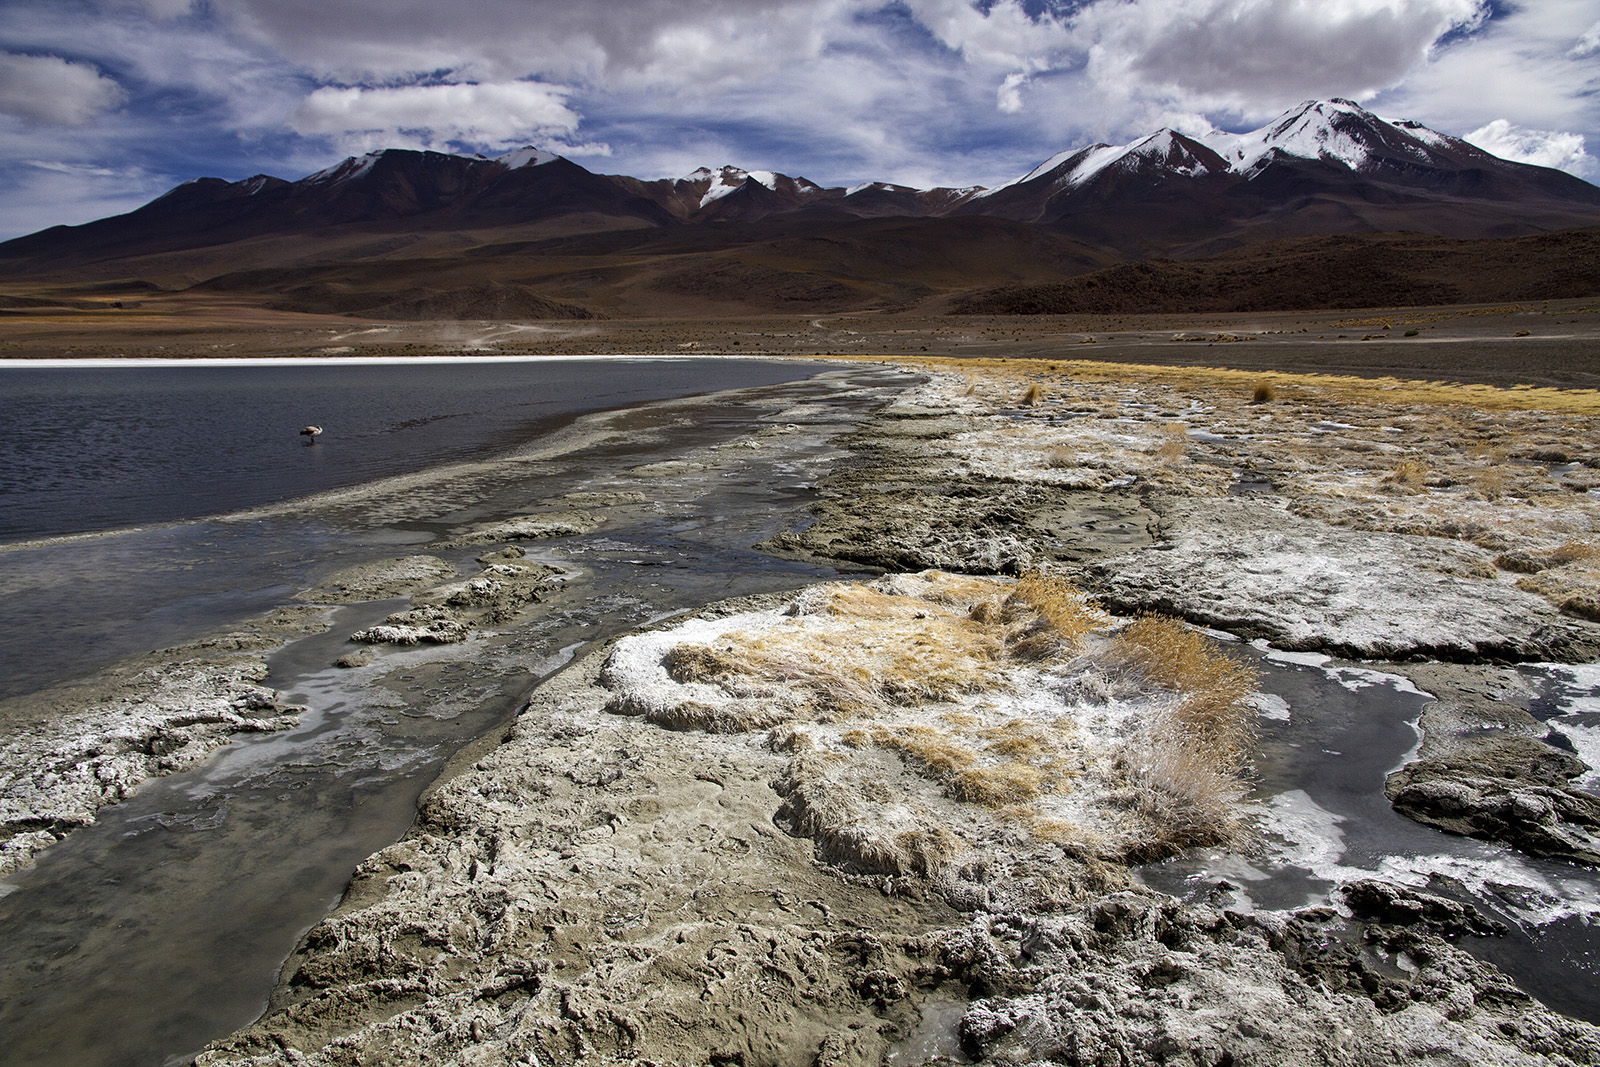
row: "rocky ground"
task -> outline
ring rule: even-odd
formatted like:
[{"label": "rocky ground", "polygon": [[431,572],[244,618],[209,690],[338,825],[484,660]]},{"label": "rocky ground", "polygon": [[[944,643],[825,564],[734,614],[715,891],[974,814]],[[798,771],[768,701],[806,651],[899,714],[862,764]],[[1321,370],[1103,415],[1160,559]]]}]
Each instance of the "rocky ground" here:
[{"label": "rocky ground", "polygon": [[[523,561],[523,550],[512,546],[482,556],[480,574],[462,579],[454,566],[437,556],[409,556],[351,568],[298,595],[307,606],[282,609],[233,632],[158,651],[85,680],[0,703],[0,722],[5,725],[0,760],[0,876],[28,866],[35,853],[92,821],[98,808],[119,801],[144,780],[194,767],[240,732],[276,731],[294,727],[305,709],[288,703],[268,684],[267,655],[295,635],[319,632],[327,627],[324,606],[410,595],[414,606],[350,636],[355,641],[392,644],[451,643],[465,640],[475,629],[501,623],[549,590],[559,569]],[[359,651],[341,658],[341,666],[361,667],[370,660]]]},{"label": "rocky ground", "polygon": [[[340,910],[310,935],[266,1019],[200,1056],[200,1064],[593,1062],[812,1064],[953,1061],[1159,1064],[1585,1063],[1600,1055],[1600,1030],[1545,1011],[1496,971],[1451,944],[1461,934],[1493,932],[1480,916],[1449,901],[1375,882],[1347,887],[1339,906],[1252,916],[1175,902],[1131,884],[1126,867],[1079,841],[1020,828],[983,802],[930,850],[944,823],[893,825],[839,799],[811,818],[797,810],[796,793],[848,769],[806,765],[850,746],[795,745],[792,719],[774,729],[662,729],[641,708],[666,706],[641,664],[740,626],[784,605],[743,604],[597,652],[537,692],[506,740],[428,797],[413,835],[364,863]],[[953,799],[930,785],[925,761],[865,758],[854,795],[932,811]]]},{"label": "rocky ground", "polygon": [[28,866],[35,854],[93,819],[98,808],[121,800],[143,780],[195,766],[238,733],[283,730],[294,726],[304,709],[284,702],[280,694],[263,683],[269,674],[264,656],[292,634],[316,632],[325,627],[316,608],[284,609],[240,631],[153,653],[141,660],[119,666],[90,681],[67,685],[0,705],[0,868],[0,876]]},{"label": "rocky ground", "polygon": [[[1389,659],[1436,695],[1420,755],[1389,786],[1399,810],[1450,831],[1494,838],[1535,854],[1594,862],[1595,799],[1569,784],[1586,768],[1548,745],[1511,673],[1490,660],[1594,660],[1600,421],[1592,398],[1277,376],[1269,383],[1222,373],[967,365],[908,393],[854,438],[852,459],[829,476],[814,525],[774,540],[773,549],[895,571],[947,571],[718,606],[599,648],[537,691],[501,744],[480,748],[428,796],[412,834],[364,863],[340,908],[310,933],[262,1021],[202,1054],[201,1064],[531,1063],[791,1064],[960,1062],[1102,1064],[1581,1064],[1600,1060],[1600,1029],[1550,1012],[1455,942],[1496,933],[1492,922],[1457,902],[1376,881],[1348,884],[1324,907],[1251,915],[1176,901],[1133,884],[1128,864],[1194,841],[1225,841],[1250,830],[1230,819],[1244,690],[1224,658],[1178,642],[1183,628],[1133,616],[1158,610],[1294,648]],[[1068,578],[1101,597],[1113,617],[1069,589]]]}]

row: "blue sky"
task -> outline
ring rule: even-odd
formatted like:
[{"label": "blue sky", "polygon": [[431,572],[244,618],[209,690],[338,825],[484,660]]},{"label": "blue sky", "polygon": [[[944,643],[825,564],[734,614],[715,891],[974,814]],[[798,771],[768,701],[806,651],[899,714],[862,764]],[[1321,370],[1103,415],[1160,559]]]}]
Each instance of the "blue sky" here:
[{"label": "blue sky", "polygon": [[194,176],[294,178],[375,147],[494,153],[533,142],[598,171],[659,178],[726,163],[805,176],[825,186],[880,179],[914,185],[990,185],[1012,179],[1054,153],[1100,141],[1121,143],[1165,125],[1194,134],[1254,128],[1308,97],[1347,96],[1388,117],[1415,119],[1503,155],[1600,179],[1600,165],[1587,149],[1600,143],[1600,0],[761,0],[5,0],[0,6],[0,238],[127,211]]}]

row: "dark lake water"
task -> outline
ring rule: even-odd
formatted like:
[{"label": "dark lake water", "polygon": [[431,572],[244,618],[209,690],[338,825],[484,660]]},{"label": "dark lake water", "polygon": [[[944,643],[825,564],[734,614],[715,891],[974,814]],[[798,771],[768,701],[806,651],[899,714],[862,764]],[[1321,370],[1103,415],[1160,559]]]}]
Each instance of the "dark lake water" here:
[{"label": "dark lake water", "polygon": [[[589,412],[806,379],[823,368],[811,362],[703,359],[579,359],[211,364],[32,367],[0,361],[0,631],[7,635],[7,663],[0,670],[0,699],[31,691],[108,663],[184,640],[268,610],[308,583],[319,564],[354,553],[383,553],[428,540],[431,534],[367,521],[354,529],[316,512],[241,518],[240,512],[405,474],[501,456]],[[310,421],[326,431],[310,446],[298,432]]]},{"label": "dark lake water", "polygon": [[[0,362],[0,542],[163,522],[239,510],[440,464],[498,453],[575,414],[719,390],[766,385],[808,377],[818,367],[794,362],[721,359],[457,359],[433,361],[40,366]],[[320,423],[325,431],[310,447],[299,430]]]},{"label": "dark lake water", "polygon": [[[568,580],[523,613],[458,645],[375,648],[376,662],[357,670],[333,667],[354,632],[404,605],[390,599],[330,608],[328,631],[293,637],[268,657],[269,683],[306,710],[291,731],[243,735],[198,767],[146,783],[18,873],[0,881],[0,1067],[150,1067],[187,1062],[201,1047],[258,1017],[300,936],[337,902],[357,862],[406,833],[422,789],[461,745],[504,729],[531,688],[594,643],[658,618],[726,597],[793,589],[836,573],[827,567],[765,555],[750,546],[802,522],[818,476],[837,455],[831,440],[892,395],[902,378],[886,369],[698,362],[710,385],[680,375],[694,364],[590,363],[591,395],[627,395],[609,379],[661,370],[654,387],[696,394],[594,413],[491,444],[487,461],[454,452],[434,456],[430,468],[307,502],[300,482],[297,503],[249,512],[162,523],[139,529],[0,546],[0,632],[7,636],[0,705],[43,715],[54,705],[30,704],[27,692],[108,661],[201,634],[279,605],[332,568],[424,550],[471,575],[484,548],[437,541],[461,525],[517,515],[572,490],[613,491],[638,503],[612,510],[601,530],[532,541],[529,554],[560,565]],[[487,423],[517,427],[522,400],[489,380],[482,399]],[[729,382],[734,370],[796,380],[698,395]],[[541,368],[503,364],[512,380]]]}]

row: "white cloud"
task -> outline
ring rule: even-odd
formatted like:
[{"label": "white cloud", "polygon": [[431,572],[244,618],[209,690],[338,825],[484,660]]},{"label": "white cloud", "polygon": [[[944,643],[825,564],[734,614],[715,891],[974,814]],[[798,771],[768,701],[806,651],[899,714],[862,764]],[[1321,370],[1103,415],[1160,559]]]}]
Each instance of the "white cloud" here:
[{"label": "white cloud", "polygon": [[1027,76],[1020,73],[1007,75],[997,92],[996,105],[999,111],[1009,114],[1014,114],[1021,111],[1023,106],[1021,89],[1027,84]]},{"label": "white cloud", "polygon": [[1578,40],[1568,54],[1571,58],[1580,58],[1600,52],[1600,22],[1597,22],[1586,31]]},{"label": "white cloud", "polygon": [[1264,117],[1302,99],[1339,95],[1361,98],[1398,83],[1425,63],[1434,44],[1449,29],[1474,23],[1483,17],[1479,0],[1100,0],[1076,15],[1072,25],[1089,54],[1089,72],[1097,88],[1112,95],[1164,98],[1192,109],[1229,110],[1248,117]]},{"label": "white cloud", "polygon": [[1402,84],[1373,103],[1384,113],[1411,118],[1458,136],[1470,130],[1481,130],[1497,119],[1528,130],[1562,130],[1592,138],[1600,135],[1600,114],[1593,103],[1600,95],[1600,64],[1574,53],[1574,44],[1595,27],[1595,0],[1542,0],[1537,6],[1513,7],[1484,26],[1481,32],[1443,49]]},{"label": "white cloud", "polygon": [[916,18],[942,43],[975,65],[1025,73],[1047,68],[1073,44],[1066,25],[1048,13],[1038,18],[1030,17],[1017,0],[1000,0],[983,12],[967,0],[906,0],[906,5]]},{"label": "white cloud", "polygon": [[56,56],[0,53],[0,112],[33,121],[66,126],[84,126],[126,100],[126,93],[117,82],[100,74],[94,67],[84,63],[71,62]]},{"label": "white cloud", "polygon": [[156,19],[175,19],[193,14],[194,0],[96,0],[101,7],[114,11],[134,10],[143,12]]},{"label": "white cloud", "polygon": [[342,144],[368,146],[393,145],[406,142],[425,147],[455,141],[491,146],[538,141],[574,131],[579,117],[566,105],[567,88],[532,82],[513,82],[497,84],[465,83],[384,88],[324,87],[312,92],[289,118],[293,128],[301,134],[329,136]]},{"label": "white cloud", "polygon": [[[879,178],[911,184],[989,184],[1015,177],[1051,154],[1099,140],[1120,144],[1164,124],[1193,133],[1255,126],[1308,97],[1341,95],[1456,135],[1504,119],[1510,128],[1600,138],[1597,0],[1549,0],[1488,10],[1483,0],[988,0],[480,0],[465,4],[410,0],[0,0],[0,56],[57,57],[84,84],[129,97],[116,121],[68,127],[0,116],[0,161],[59,157],[194,174],[237,174],[252,166],[292,178],[332,162],[328,154],[385,147],[498,149],[533,142],[575,158],[611,156],[607,169],[649,177],[727,162],[796,173],[833,185]],[[25,94],[17,107],[66,109],[70,94]],[[1569,153],[1566,167],[1593,165],[1589,156]]]},{"label": "white cloud", "polygon": [[1515,125],[1504,119],[1497,119],[1465,135],[1465,140],[1495,155],[1519,162],[1567,170],[1579,174],[1587,172],[1592,162],[1586,151],[1585,138],[1575,133],[1529,129]]},{"label": "white cloud", "polygon": [[651,83],[686,89],[700,81],[759,76],[795,60],[815,56],[828,38],[827,30],[851,10],[878,5],[862,0],[608,0],[604,3],[573,3],[568,0],[477,0],[470,4],[441,3],[436,0],[212,0],[212,6],[238,33],[282,53],[327,81],[393,81],[428,71],[450,70],[466,80],[503,81],[531,77],[627,85]]}]

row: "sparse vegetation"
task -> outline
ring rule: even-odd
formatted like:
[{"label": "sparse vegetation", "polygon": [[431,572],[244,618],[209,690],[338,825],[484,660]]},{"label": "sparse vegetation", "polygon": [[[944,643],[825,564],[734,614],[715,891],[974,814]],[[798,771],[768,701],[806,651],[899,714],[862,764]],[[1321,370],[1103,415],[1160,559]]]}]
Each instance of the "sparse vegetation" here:
[{"label": "sparse vegetation", "polygon": [[1385,484],[1402,488],[1414,492],[1420,492],[1425,488],[1428,471],[1427,466],[1418,460],[1408,459],[1399,462],[1384,479]]},{"label": "sparse vegetation", "polygon": [[1183,458],[1186,451],[1188,426],[1181,423],[1170,423],[1163,429],[1163,439],[1155,454],[1157,459],[1168,464],[1174,463]]},{"label": "sparse vegetation", "polygon": [[1107,657],[1123,661],[1140,672],[1146,682],[1174,692],[1177,699],[1143,728],[1138,773],[1145,809],[1171,828],[1174,844],[1182,847],[1226,841],[1238,833],[1237,803],[1244,793],[1243,778],[1254,742],[1253,714],[1244,702],[1256,688],[1259,673],[1243,661],[1222,652],[1180,621],[1157,617],[1141,617],[1117,633]]},{"label": "sparse vegetation", "polygon": [[1252,395],[1251,403],[1259,405],[1274,402],[1277,398],[1276,391],[1271,382],[1259,382],[1255,385]]},{"label": "sparse vegetation", "polygon": [[[783,784],[796,820],[835,854],[861,866],[900,873],[936,871],[962,849],[970,820],[989,817],[1045,839],[1152,853],[1189,843],[1223,841],[1240,829],[1232,806],[1243,793],[1241,776],[1249,761],[1249,710],[1242,703],[1255,684],[1252,672],[1182,623],[1151,617],[1122,625],[1060,574],[1031,572],[1014,581],[933,572],[810,589],[789,605],[780,624],[732,630],[711,641],[671,644],[661,655],[666,674],[679,685],[704,686],[642,712],[664,726],[714,731],[769,729],[768,746],[793,757]],[[920,802],[877,816],[878,805],[897,804],[904,788],[885,784],[882,773],[908,774],[927,783],[950,809],[940,817]],[[1118,791],[1133,790],[1139,820],[1121,825],[1105,814],[1098,830],[1082,820]],[[1127,708],[1137,725],[1103,735],[1080,722],[1084,708]],[[873,771],[889,755],[899,772]],[[958,815],[961,804],[993,815]]]},{"label": "sparse vegetation", "polygon": [[[1097,604],[1065,579],[1057,576],[1031,572],[1022,577],[1004,601],[994,621],[1017,624],[1005,635],[1004,642],[1009,655],[1026,659],[1045,659],[1075,654],[1080,651],[1086,637],[1105,628],[1111,619]],[[975,608],[975,615],[987,615],[987,609]]]}]

